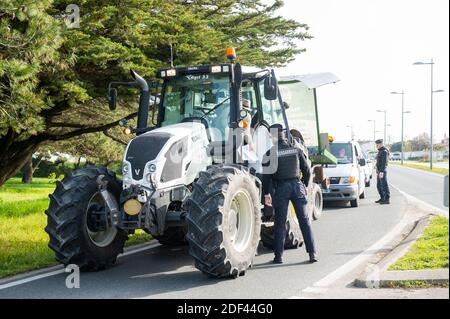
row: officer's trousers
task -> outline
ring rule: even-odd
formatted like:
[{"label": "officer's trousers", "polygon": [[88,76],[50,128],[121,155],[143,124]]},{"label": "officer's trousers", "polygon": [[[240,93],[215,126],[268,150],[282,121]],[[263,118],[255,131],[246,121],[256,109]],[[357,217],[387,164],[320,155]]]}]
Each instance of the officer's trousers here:
[{"label": "officer's trousers", "polygon": [[275,255],[281,257],[284,251],[284,245],[286,234],[286,226],[287,216],[289,209],[289,202],[293,204],[300,227],[306,247],[307,253],[315,253],[316,251],[311,225],[307,210],[307,204],[305,188],[302,182],[298,180],[291,180],[289,181],[281,181],[277,183],[273,198],[273,207],[275,211],[274,240],[274,249]]},{"label": "officer's trousers", "polygon": [[389,185],[387,179],[387,171],[384,172],[384,177],[382,178],[381,179],[378,172],[377,175],[377,188],[380,196],[383,201],[385,201],[390,200],[390,196],[391,197]]}]

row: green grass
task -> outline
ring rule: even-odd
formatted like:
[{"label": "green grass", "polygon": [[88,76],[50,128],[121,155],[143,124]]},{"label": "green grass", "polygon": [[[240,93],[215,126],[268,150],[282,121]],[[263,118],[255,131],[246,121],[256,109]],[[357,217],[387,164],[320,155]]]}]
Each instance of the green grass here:
[{"label": "green grass", "polygon": [[413,245],[408,253],[397,261],[397,262],[389,267],[389,270],[418,270],[441,269],[449,268],[449,222],[448,218],[442,217],[434,217],[429,226],[424,232],[423,236]]},{"label": "green grass", "polygon": [[396,289],[400,288],[404,289],[408,289],[423,288],[421,289],[428,288],[449,288],[448,282],[447,284],[439,283],[433,283],[422,281],[400,281],[390,285],[385,288],[391,288]]},{"label": "green grass", "polygon": [[[32,185],[26,185],[22,184],[19,178],[13,178],[0,188],[0,278],[57,264],[54,258],[54,253],[48,247],[48,236],[44,229],[46,225],[46,216],[44,212],[47,208],[49,203],[48,195],[53,192],[55,185],[52,181],[42,178],[34,178]],[[126,246],[136,245],[151,240],[151,236],[141,231],[139,231],[127,241]]]},{"label": "green grass", "polygon": [[[418,164],[403,163],[405,164],[403,166],[417,169],[444,175],[449,175],[449,169],[445,168],[434,167],[433,170],[430,170],[430,168],[426,166]],[[389,164],[401,166],[401,164],[400,163],[392,162]]]}]

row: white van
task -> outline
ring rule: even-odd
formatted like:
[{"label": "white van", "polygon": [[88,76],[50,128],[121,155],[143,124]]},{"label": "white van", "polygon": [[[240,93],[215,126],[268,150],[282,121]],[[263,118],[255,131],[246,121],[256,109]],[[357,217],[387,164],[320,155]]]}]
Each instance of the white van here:
[{"label": "white van", "polygon": [[336,142],[330,143],[330,151],[338,160],[338,165],[327,165],[324,170],[330,181],[330,186],[328,190],[323,189],[323,199],[325,202],[340,201],[349,201],[352,207],[358,207],[361,199],[365,198],[366,178],[366,173],[365,168],[367,163],[359,143],[351,141],[353,142]]}]

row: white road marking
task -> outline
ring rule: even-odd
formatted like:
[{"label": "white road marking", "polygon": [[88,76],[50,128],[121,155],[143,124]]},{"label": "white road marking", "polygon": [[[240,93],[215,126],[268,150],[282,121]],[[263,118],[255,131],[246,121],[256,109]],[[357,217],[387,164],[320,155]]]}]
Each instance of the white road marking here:
[{"label": "white road marking", "polygon": [[321,287],[323,288],[331,286],[335,282],[351,272],[353,270],[364,263],[368,262],[376,253],[381,251],[388,247],[391,242],[400,234],[411,221],[409,216],[405,215],[399,223],[386,235],[380,240],[350,261],[328,275],[324,278],[314,284],[313,287]]},{"label": "white road marking", "polygon": [[[14,281],[1,285],[0,286],[0,290],[2,290],[16,286],[17,286],[38,280],[58,275],[64,273],[65,273],[65,269],[62,269],[58,270],[33,276],[18,280]],[[145,251],[161,246],[160,245],[159,243],[154,243],[143,247],[133,250],[124,253],[118,256],[118,258],[124,257]]]},{"label": "white road marking", "polygon": [[404,196],[410,201],[426,207],[432,211],[444,216],[449,217],[449,212],[437,207],[430,204],[401,190],[396,186],[391,183],[390,184],[391,186]]},{"label": "white road marking", "polygon": [[26,278],[8,283],[6,284],[0,285],[0,290],[6,289],[9,288],[27,283],[41,279],[65,273],[65,269],[62,269],[55,271],[38,275]]},{"label": "white road marking", "polygon": [[322,294],[328,291],[330,289],[325,288],[315,287],[309,287],[301,291],[304,293],[315,294]]}]

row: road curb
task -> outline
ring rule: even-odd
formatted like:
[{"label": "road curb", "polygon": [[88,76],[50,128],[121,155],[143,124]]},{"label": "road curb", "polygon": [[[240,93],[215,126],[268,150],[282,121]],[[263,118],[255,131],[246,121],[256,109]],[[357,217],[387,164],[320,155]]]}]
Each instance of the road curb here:
[{"label": "road curb", "polygon": [[378,284],[380,288],[389,288],[401,286],[402,283],[409,282],[417,282],[429,284],[434,285],[449,285],[449,270],[442,269],[440,270],[430,270],[408,271],[389,271],[383,272]]},{"label": "road curb", "polygon": [[420,238],[430,222],[434,214],[429,214],[414,222],[412,228],[407,236],[388,254],[377,263],[368,265],[365,269],[354,281],[353,286],[360,288],[367,288],[371,289],[388,288],[407,282],[423,282],[429,284],[449,284],[449,273],[448,269],[442,270],[405,271],[388,271],[388,268],[408,252],[411,246]]}]

